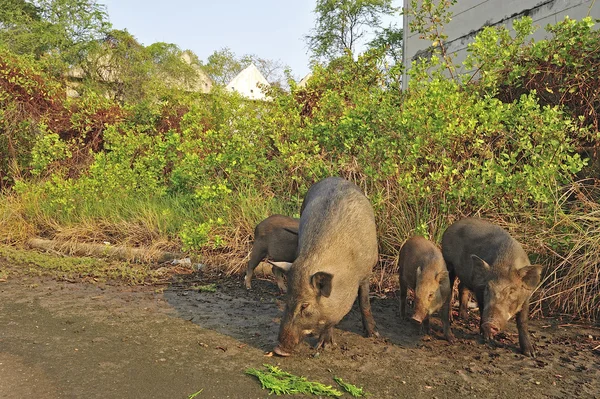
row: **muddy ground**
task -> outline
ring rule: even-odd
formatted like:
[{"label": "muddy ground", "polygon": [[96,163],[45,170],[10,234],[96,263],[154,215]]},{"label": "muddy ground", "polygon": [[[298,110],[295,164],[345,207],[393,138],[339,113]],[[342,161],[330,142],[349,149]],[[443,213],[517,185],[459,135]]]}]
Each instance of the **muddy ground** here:
[{"label": "muddy ground", "polygon": [[[335,332],[337,347],[320,353],[311,348],[308,339],[293,358],[265,357],[276,341],[283,300],[276,285],[263,277],[253,281],[254,290],[249,292],[242,288],[242,278],[200,274],[177,277],[172,284],[162,287],[130,287],[61,282],[37,277],[10,278],[0,284],[0,399],[42,398],[179,398],[183,399],[201,390],[196,398],[265,398],[269,396],[255,378],[243,373],[249,367],[261,368],[263,363],[276,364],[285,370],[323,383],[335,385],[334,376],[363,387],[375,398],[587,398],[600,397],[600,329],[590,326],[575,325],[559,319],[532,320],[530,329],[538,351],[536,360],[519,355],[516,328],[512,322],[507,332],[499,337],[500,345],[492,347],[481,343],[477,331],[477,311],[466,321],[456,320],[453,326],[458,342],[452,346],[442,339],[441,323],[434,317],[432,336],[422,336],[417,326],[401,321],[397,315],[397,298],[372,298],[373,312],[382,338],[362,338],[360,316],[356,306],[342,321]],[[216,292],[201,292],[192,288],[211,283],[216,283]]]}]

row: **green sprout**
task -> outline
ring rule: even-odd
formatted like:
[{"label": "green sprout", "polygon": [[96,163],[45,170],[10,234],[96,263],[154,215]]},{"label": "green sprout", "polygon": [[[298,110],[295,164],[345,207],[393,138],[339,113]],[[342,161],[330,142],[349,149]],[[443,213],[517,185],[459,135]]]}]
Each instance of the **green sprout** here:
[{"label": "green sprout", "polygon": [[263,389],[271,390],[269,394],[283,395],[287,395],[300,393],[305,394],[311,394],[321,396],[339,397],[343,395],[343,392],[318,382],[310,382],[304,377],[299,377],[284,371],[278,367],[265,364],[263,365],[269,370],[267,372],[251,368],[246,370],[246,373],[257,377],[261,383]]},{"label": "green sprout", "polygon": [[198,391],[197,392],[192,394],[188,396],[188,399],[193,399],[203,391],[203,389],[202,389]]}]

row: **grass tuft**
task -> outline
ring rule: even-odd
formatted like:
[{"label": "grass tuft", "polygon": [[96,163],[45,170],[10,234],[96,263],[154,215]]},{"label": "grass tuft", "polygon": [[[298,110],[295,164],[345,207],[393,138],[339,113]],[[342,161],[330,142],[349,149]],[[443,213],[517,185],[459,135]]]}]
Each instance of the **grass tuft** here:
[{"label": "grass tuft", "polygon": [[211,284],[203,285],[195,285],[190,287],[191,290],[193,290],[201,292],[209,292],[213,293],[217,291],[216,284],[212,283]]}]

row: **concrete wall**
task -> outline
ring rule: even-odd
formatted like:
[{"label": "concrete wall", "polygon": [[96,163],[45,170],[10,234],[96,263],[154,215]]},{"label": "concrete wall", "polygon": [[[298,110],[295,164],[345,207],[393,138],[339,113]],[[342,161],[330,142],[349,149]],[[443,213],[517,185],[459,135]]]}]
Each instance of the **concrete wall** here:
[{"label": "concrete wall", "polygon": [[[530,16],[539,28],[532,37],[537,40],[544,38],[547,34],[544,28],[549,24],[555,24],[560,21],[566,16],[579,20],[588,15],[594,18],[600,18],[600,1],[590,0],[460,0],[449,10],[453,13],[452,21],[443,29],[448,36],[447,47],[450,52],[456,54],[455,63],[459,64],[467,57],[466,47],[485,26],[507,25],[512,31],[512,21],[523,16]],[[410,31],[409,26],[410,18],[405,15],[404,20],[404,43],[403,62],[406,70],[410,67],[411,61],[426,53],[431,43],[426,40],[419,39],[418,34]],[[408,78],[405,71],[403,78],[403,88],[407,88]],[[410,0],[404,0],[404,9],[410,7]]]}]

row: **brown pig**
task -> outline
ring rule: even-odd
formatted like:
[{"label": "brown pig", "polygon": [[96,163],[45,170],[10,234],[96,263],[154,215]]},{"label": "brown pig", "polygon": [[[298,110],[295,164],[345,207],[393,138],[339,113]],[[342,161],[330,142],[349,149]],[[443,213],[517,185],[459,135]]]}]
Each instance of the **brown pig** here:
[{"label": "brown pig", "polygon": [[540,282],[541,266],[531,265],[527,255],[520,244],[502,228],[487,221],[475,218],[466,218],[453,223],[445,232],[442,239],[442,250],[449,272],[451,285],[457,275],[460,280],[459,288],[460,296],[460,315],[465,316],[467,312],[468,289],[474,293],[480,309],[480,330],[485,340],[489,341],[498,332],[503,329],[509,319],[515,316],[519,335],[520,348],[523,354],[535,357],[535,350],[530,341],[528,329],[529,300],[533,291]]},{"label": "brown pig", "polygon": [[278,263],[287,270],[288,288],[285,310],[281,321],[278,342],[273,352],[281,356],[288,356],[306,336],[315,335],[319,336],[317,348],[333,344],[333,328],[350,310],[358,294],[359,303],[364,328],[368,336],[376,335],[375,324],[371,311],[369,299],[369,276],[378,259],[378,247],[373,209],[370,202],[355,184],[338,177],[330,177],[314,184],[309,190],[302,204],[298,238],[298,255],[293,264]]},{"label": "brown pig", "polygon": [[404,244],[400,252],[398,262],[401,292],[400,297],[400,309],[402,317],[406,317],[406,298],[409,287],[415,292],[415,309],[412,319],[423,324],[427,333],[429,332],[429,316],[441,309],[441,318],[443,323],[444,335],[449,342],[454,342],[455,338],[451,330],[449,320],[451,297],[452,293],[447,268],[440,249],[433,243],[421,236],[416,236],[408,239]]},{"label": "brown pig", "polygon": [[[245,277],[245,285],[247,289],[251,289],[251,280],[254,274],[254,270],[260,262],[267,258],[272,261],[278,261],[293,262],[296,258],[296,254],[298,239],[298,232],[299,220],[291,217],[276,214],[270,216],[262,221],[255,227],[253,245],[249,260]],[[281,268],[273,266],[272,270],[279,288],[283,292],[287,291],[283,278],[283,272]]]}]

